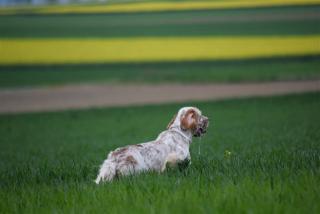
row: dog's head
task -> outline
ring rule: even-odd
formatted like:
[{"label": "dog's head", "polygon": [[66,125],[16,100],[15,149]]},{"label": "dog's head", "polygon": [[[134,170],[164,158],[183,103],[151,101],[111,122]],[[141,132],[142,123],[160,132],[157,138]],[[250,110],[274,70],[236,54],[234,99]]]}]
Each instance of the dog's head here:
[{"label": "dog's head", "polygon": [[185,131],[189,131],[191,132],[193,136],[198,137],[206,133],[208,125],[209,125],[209,121],[208,117],[204,116],[198,108],[194,107],[185,107],[181,108],[168,125],[168,129],[172,127],[178,127],[182,130]]}]

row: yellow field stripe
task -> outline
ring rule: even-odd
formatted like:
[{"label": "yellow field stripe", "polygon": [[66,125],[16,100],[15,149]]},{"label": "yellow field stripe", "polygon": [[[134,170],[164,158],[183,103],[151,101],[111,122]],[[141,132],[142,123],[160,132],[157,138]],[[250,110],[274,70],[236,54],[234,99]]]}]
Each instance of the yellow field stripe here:
[{"label": "yellow field stripe", "polygon": [[69,13],[108,13],[131,12],[167,11],[193,10],[210,9],[217,9],[240,8],[266,7],[275,6],[305,5],[320,4],[320,0],[251,0],[247,1],[239,0],[234,0],[232,1],[197,1],[175,2],[147,2],[127,3],[115,4],[93,5],[71,5],[59,6],[29,7],[22,7],[4,8],[0,9],[0,14],[4,15],[7,14],[29,13],[44,14]]},{"label": "yellow field stripe", "polygon": [[288,56],[301,55],[320,54],[320,36],[289,36],[285,37],[201,37],[179,38],[175,37],[167,38],[163,37],[155,38],[107,39],[6,39],[0,40],[0,64],[52,64],[75,63],[127,62],[173,61],[198,60],[235,59],[252,58],[256,58],[278,56]]}]

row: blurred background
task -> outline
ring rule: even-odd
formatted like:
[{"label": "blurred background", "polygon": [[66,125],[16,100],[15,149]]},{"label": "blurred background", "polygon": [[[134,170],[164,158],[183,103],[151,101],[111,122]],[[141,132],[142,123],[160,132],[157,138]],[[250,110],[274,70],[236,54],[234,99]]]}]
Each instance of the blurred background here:
[{"label": "blurred background", "polygon": [[[237,0],[229,1],[135,1],[35,0],[31,1],[17,0],[1,0],[0,17],[0,88],[35,88],[39,90],[49,86],[68,86],[76,84],[116,84],[123,86],[129,83],[138,85],[145,84],[216,84],[255,83],[279,81],[317,80],[320,76],[319,67],[320,2],[316,0],[281,0],[264,1],[260,0],[246,1]],[[8,105],[19,106],[20,95],[15,102],[12,95],[2,98],[15,104]],[[206,100],[212,91],[206,90]]]},{"label": "blurred background", "polygon": [[0,0],[0,4],[3,6],[16,5],[39,5],[58,4],[63,4],[80,3],[87,3],[102,2],[106,2],[109,0]]}]

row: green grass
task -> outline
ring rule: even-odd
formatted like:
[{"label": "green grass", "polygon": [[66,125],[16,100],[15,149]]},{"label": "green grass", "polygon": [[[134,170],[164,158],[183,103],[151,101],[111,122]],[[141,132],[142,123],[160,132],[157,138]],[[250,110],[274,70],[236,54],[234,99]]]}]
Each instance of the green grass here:
[{"label": "green grass", "polygon": [[311,35],[320,33],[319,16],[320,6],[302,6],[298,7],[276,7],[252,9],[236,9],[195,11],[163,12],[123,14],[100,14],[60,15],[18,15],[0,16],[0,38],[62,38],[95,37],[99,38],[104,37],[112,37],[165,36],[215,36],[232,35],[236,36],[261,35]]},{"label": "green grass", "polygon": [[312,57],[268,59],[236,61],[191,62],[161,63],[133,64],[111,64],[89,65],[36,66],[26,66],[0,67],[0,87],[38,86],[43,85],[58,85],[70,83],[99,83],[107,82],[116,83],[123,82],[154,83],[169,82],[192,83],[229,82],[273,81],[284,80],[295,80],[314,79],[320,77],[320,61],[318,56]]},{"label": "green grass", "polygon": [[[281,97],[224,101],[123,108],[96,109],[50,113],[40,113],[0,116],[0,213],[6,213],[80,212],[135,213],[215,213],[319,213],[320,185],[320,112],[320,93],[307,94]],[[107,152],[119,146],[151,140],[163,129],[176,111],[181,105],[196,105],[211,118],[211,125],[206,136],[201,141],[201,155],[197,155],[199,140],[195,140],[191,147],[192,165],[184,171],[172,170],[160,175],[150,173],[121,179],[111,184],[97,186],[93,184],[99,165],[106,156]],[[224,157],[225,149],[233,153],[230,158]]]}]

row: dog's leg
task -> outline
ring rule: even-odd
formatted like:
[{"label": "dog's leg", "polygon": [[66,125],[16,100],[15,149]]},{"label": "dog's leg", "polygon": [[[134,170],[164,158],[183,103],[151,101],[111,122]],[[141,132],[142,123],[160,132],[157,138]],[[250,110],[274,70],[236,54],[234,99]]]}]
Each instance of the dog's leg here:
[{"label": "dog's leg", "polygon": [[161,172],[165,171],[165,170],[168,164],[170,167],[174,167],[176,166],[178,161],[179,161],[179,158],[177,154],[175,153],[170,153],[167,157],[161,169]]},{"label": "dog's leg", "polygon": [[116,168],[115,163],[114,163],[108,159],[106,160],[105,160],[101,167],[98,175],[95,181],[96,184],[98,184],[102,181],[108,181],[108,182],[112,181],[116,174]]},{"label": "dog's leg", "polygon": [[173,167],[179,166],[179,168],[186,168],[189,164],[190,166],[191,161],[190,154],[183,154],[175,153],[171,153],[167,156],[166,160],[163,165],[161,169],[161,172],[166,171],[164,170],[168,167],[166,166]]}]

